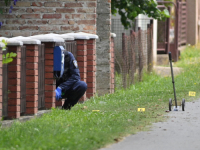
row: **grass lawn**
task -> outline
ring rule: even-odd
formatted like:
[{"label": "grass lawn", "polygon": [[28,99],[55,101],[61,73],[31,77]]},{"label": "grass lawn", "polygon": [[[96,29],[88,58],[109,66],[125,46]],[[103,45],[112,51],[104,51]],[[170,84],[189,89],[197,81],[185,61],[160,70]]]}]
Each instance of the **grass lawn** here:
[{"label": "grass lawn", "polygon": [[[173,89],[171,77],[160,77],[152,73],[150,75],[146,74],[144,75],[143,82],[136,84],[125,90],[119,89],[113,94],[107,95],[100,97],[96,96],[83,104],[78,104],[69,111],[57,109],[52,109],[52,112],[48,114],[44,114],[42,117],[33,119],[24,123],[21,123],[17,121],[10,127],[0,129],[0,149],[3,150],[13,149],[22,150],[34,150],[32,149],[41,150],[85,150],[94,150],[118,141],[124,136],[136,133],[139,131],[147,130],[152,123],[167,119],[165,110],[168,110],[168,104],[169,98],[173,98]],[[187,102],[195,99],[200,96],[199,92],[200,86],[199,74],[200,72],[200,48],[188,47],[181,55],[181,60],[173,65],[184,68],[184,72],[181,74],[175,77],[175,82],[177,98],[179,100],[186,99]],[[193,91],[197,92],[196,97],[189,97],[188,95],[189,91]],[[137,108],[146,108],[146,112],[138,112]],[[100,110],[98,111],[92,111],[94,110]],[[187,110],[187,105],[185,109]]]}]

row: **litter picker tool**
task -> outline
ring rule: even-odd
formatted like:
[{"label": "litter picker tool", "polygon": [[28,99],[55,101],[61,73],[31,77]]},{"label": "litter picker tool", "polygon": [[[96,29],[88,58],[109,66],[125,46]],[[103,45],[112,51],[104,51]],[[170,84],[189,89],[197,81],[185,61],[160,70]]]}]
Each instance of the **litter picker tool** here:
[{"label": "litter picker tool", "polygon": [[172,81],[174,94],[174,101],[172,101],[171,97],[169,100],[169,111],[171,111],[173,106],[174,106],[173,110],[176,111],[178,111],[179,106],[182,106],[182,111],[186,110],[185,109],[185,100],[183,97],[182,102],[178,102],[176,98],[176,95],[175,84],[173,72],[172,61],[171,52],[169,52],[169,59],[171,70]]}]

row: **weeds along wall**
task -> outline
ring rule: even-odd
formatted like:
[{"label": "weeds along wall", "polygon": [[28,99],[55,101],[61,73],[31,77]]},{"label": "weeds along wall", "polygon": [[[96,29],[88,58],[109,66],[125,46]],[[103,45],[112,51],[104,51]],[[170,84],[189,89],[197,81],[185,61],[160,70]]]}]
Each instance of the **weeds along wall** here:
[{"label": "weeds along wall", "polygon": [[96,34],[96,7],[97,3],[96,0],[56,0],[58,1],[52,0],[53,1],[45,0],[34,0],[36,1],[28,0],[22,0],[17,2],[16,6],[14,6],[13,11],[10,15],[8,12],[9,9],[5,7],[4,1],[0,1],[0,7],[4,8],[4,14],[0,16],[0,20],[3,21],[3,25],[0,31],[0,36],[8,37],[23,36],[28,36],[41,34],[52,33],[50,32],[62,34],[60,33],[78,32],[83,31],[88,33],[92,33]]}]

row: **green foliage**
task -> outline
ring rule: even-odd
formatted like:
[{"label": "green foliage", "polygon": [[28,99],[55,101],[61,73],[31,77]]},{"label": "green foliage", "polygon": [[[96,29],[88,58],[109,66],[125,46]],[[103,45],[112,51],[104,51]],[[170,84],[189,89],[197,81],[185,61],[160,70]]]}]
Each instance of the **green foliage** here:
[{"label": "green foliage", "polygon": [[[18,54],[12,52],[10,53],[5,54],[7,55],[3,54],[2,56],[3,60],[2,59],[3,64],[6,64],[12,62],[14,57],[18,56],[16,55]],[[7,42],[3,39],[4,40],[0,41],[6,45],[2,48],[2,50],[6,50]]]},{"label": "green foliage", "polygon": [[133,21],[139,14],[143,14],[149,16],[147,17],[152,17],[159,20],[163,20],[170,17],[169,14],[168,10],[166,10],[162,11],[157,8],[157,2],[153,0],[133,0],[135,1],[129,0],[112,0],[111,3],[111,11],[114,16],[117,12],[121,15],[121,21],[125,28],[131,27],[131,23],[129,20]]},{"label": "green foliage", "polygon": [[[172,6],[173,7],[174,6],[173,3],[165,3],[167,4],[163,4],[167,7],[171,7]],[[171,2],[175,2],[175,0],[164,0],[162,1]]]},{"label": "green foliage", "polygon": [[3,39],[1,42],[5,45],[2,49],[2,50],[6,50],[7,42]]},{"label": "green foliage", "polygon": [[180,60],[182,61],[178,61],[176,64],[175,62],[175,66],[180,67],[190,67],[191,64],[196,64],[200,63],[199,56],[200,58],[200,44],[199,44],[195,46],[192,46],[188,45],[186,49],[182,54],[181,52]]},{"label": "green foliage", "polygon": [[6,64],[12,62],[14,57],[18,56],[17,55],[16,53],[10,52],[12,53],[7,53],[5,56],[3,53],[3,64]]}]

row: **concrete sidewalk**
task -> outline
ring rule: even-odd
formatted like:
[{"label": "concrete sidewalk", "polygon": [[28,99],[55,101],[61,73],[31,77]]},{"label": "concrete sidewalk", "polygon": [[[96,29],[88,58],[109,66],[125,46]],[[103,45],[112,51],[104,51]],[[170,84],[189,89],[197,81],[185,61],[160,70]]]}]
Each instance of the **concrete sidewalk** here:
[{"label": "concrete sidewalk", "polygon": [[[155,73],[163,77],[171,77],[171,68],[169,67],[155,66],[154,65],[154,69]],[[173,67],[173,70],[174,76],[178,75],[183,72],[183,69],[178,67]]]},{"label": "concrete sidewalk", "polygon": [[160,122],[153,124],[153,126],[150,131],[140,132],[134,135],[124,138],[124,140],[118,143],[108,146],[99,150],[156,150],[178,150],[176,149],[185,150],[200,150],[200,99],[196,100],[198,101],[192,102],[186,102],[185,112],[180,109],[178,112],[173,111],[167,114],[170,118],[165,122]]}]

